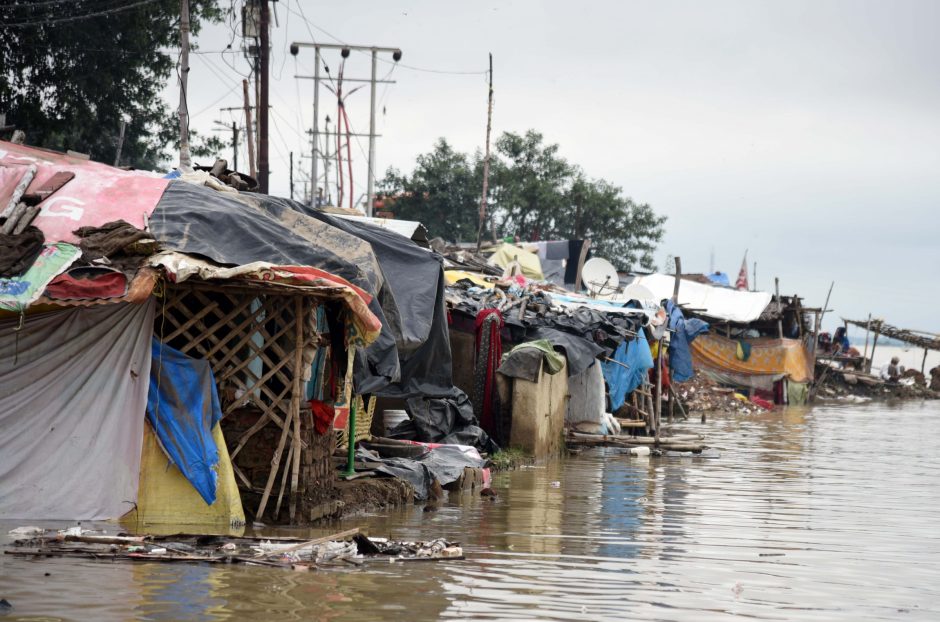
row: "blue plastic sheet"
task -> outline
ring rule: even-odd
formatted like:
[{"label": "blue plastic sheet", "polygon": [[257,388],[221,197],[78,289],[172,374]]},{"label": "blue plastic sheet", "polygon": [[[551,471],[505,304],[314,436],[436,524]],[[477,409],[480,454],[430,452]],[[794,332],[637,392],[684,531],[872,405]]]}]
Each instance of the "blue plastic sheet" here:
[{"label": "blue plastic sheet", "polygon": [[603,376],[609,387],[612,413],[617,411],[623,404],[627,395],[634,391],[641,384],[648,371],[654,364],[650,348],[646,336],[640,333],[632,340],[624,340],[615,351],[613,356],[614,362],[607,361],[602,363]]},{"label": "blue plastic sheet", "polygon": [[209,505],[215,502],[219,454],[211,432],[221,418],[222,414],[212,371],[208,361],[191,358],[153,338],[151,353],[152,358],[147,409],[147,419],[168,456]]},{"label": "blue plastic sheet", "polygon": [[679,307],[670,301],[666,301],[666,308],[669,318],[669,329],[673,331],[671,335],[668,351],[669,355],[669,364],[672,375],[672,380],[678,382],[684,382],[693,378],[694,374],[690,344],[697,336],[709,331],[709,324],[697,318],[685,319]]}]

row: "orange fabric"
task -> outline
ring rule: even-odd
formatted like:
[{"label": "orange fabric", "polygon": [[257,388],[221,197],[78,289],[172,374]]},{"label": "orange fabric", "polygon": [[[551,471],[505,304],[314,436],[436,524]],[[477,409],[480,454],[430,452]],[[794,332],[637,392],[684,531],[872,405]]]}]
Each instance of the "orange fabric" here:
[{"label": "orange fabric", "polygon": [[751,354],[746,362],[737,358],[737,342],[714,334],[706,334],[697,337],[692,343],[693,364],[721,371],[751,375],[774,374],[786,374],[790,380],[798,382],[807,382],[813,379],[812,359],[800,340],[763,338],[745,340],[751,347]]}]

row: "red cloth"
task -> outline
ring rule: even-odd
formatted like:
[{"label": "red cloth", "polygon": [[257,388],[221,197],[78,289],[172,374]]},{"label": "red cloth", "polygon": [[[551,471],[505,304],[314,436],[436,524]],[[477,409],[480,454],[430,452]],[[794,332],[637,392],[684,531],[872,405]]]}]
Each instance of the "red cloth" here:
[{"label": "red cloth", "polygon": [[[501,313],[496,309],[484,309],[477,314],[475,322],[475,333],[478,356],[486,356],[486,372],[483,393],[483,402],[481,406],[480,426],[492,435],[495,431],[494,411],[495,385],[495,374],[502,357],[501,330],[504,322]],[[497,321],[489,324],[489,349],[486,353],[479,352],[484,328],[484,319],[495,314]]]},{"label": "red cloth", "polygon": [[309,400],[309,404],[312,412],[314,423],[314,427],[317,434],[322,435],[327,432],[334,419],[334,410],[332,405],[318,400]]},{"label": "red cloth", "polygon": [[774,410],[774,403],[768,400],[759,397],[755,395],[750,397],[750,401],[755,404],[767,410]]},{"label": "red cloth", "polygon": [[101,274],[97,274],[90,278],[76,278],[68,273],[60,274],[47,285],[45,295],[50,298],[64,300],[91,299],[104,299],[124,296],[127,292],[127,277],[121,272],[114,271]]}]

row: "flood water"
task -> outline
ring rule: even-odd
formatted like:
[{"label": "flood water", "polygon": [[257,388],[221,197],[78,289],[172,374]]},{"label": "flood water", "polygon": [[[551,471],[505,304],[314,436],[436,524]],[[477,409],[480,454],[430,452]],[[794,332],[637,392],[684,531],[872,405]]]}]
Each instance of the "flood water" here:
[{"label": "flood water", "polygon": [[682,426],[687,430],[704,431],[721,458],[631,458],[610,450],[594,450],[541,467],[498,475],[494,481],[500,497],[494,501],[464,495],[430,514],[414,508],[348,521],[335,529],[365,524],[373,535],[405,539],[429,539],[440,536],[463,541],[467,561],[392,564],[305,573],[239,566],[219,567],[56,560],[30,561],[0,555],[0,596],[15,606],[7,620],[285,620],[578,619],[712,620],[738,618],[765,620],[940,620],[940,402],[899,405],[821,406],[747,416],[728,416]]}]

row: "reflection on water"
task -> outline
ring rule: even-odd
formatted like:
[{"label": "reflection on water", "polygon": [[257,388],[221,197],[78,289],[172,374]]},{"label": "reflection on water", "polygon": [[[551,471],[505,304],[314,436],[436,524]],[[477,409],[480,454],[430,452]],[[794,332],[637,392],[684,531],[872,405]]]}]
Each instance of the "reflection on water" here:
[{"label": "reflection on water", "polygon": [[[16,607],[8,619],[143,620],[346,620],[467,618],[704,620],[737,617],[780,620],[940,620],[940,459],[936,450],[940,436],[940,403],[791,409],[752,416],[717,417],[703,427],[688,423],[688,430],[705,430],[721,458],[636,459],[612,450],[593,450],[567,460],[496,476],[496,501],[465,495],[428,514],[415,507],[362,518],[333,528],[365,524],[373,535],[407,539],[447,538],[463,541],[468,561],[370,565],[365,568],[296,573],[239,566],[130,565],[76,560],[31,561],[0,555],[0,595]],[[2,524],[3,533],[16,525]]]}]

